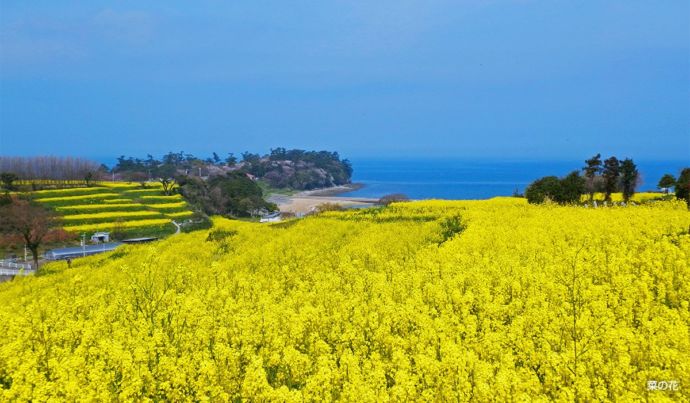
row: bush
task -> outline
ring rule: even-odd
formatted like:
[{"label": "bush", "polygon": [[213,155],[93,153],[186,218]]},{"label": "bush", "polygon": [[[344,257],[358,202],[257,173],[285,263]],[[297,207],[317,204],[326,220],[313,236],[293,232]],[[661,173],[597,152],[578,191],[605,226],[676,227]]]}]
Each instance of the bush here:
[{"label": "bush", "polygon": [[554,176],[548,176],[539,179],[530,184],[525,191],[525,195],[529,203],[537,204],[545,202],[547,199],[554,200],[556,195],[560,192],[560,180]]},{"label": "bush", "polygon": [[565,177],[561,179],[554,176],[549,176],[536,180],[526,188],[525,195],[529,203],[537,204],[550,200],[562,204],[568,204],[577,203],[585,192],[585,179],[579,175],[579,172],[574,171]]},{"label": "bush", "polygon": [[320,213],[328,211],[344,211],[345,209],[342,205],[335,203],[331,203],[327,202],[319,205],[315,207],[314,212],[316,213]]},{"label": "bush", "polygon": [[409,199],[405,194],[399,193],[395,193],[393,194],[385,195],[379,199],[378,204],[386,206],[392,203],[401,202],[405,202],[409,201]]}]

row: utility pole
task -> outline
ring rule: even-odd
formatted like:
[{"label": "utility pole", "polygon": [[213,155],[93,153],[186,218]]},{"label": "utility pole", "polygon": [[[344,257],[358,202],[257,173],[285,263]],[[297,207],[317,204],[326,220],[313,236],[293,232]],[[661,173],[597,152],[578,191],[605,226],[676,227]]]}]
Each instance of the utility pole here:
[{"label": "utility pole", "polygon": [[85,257],[85,242],[86,234],[84,233],[83,232],[82,237],[81,244],[83,253],[83,257]]},{"label": "utility pole", "polygon": [[24,248],[24,259],[25,263],[27,261],[28,253],[27,249],[27,245],[25,243]]}]

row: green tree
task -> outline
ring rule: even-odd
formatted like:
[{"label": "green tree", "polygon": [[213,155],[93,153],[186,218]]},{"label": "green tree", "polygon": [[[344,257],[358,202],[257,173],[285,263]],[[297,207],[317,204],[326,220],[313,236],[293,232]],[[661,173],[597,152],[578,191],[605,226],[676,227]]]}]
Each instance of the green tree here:
[{"label": "green tree", "polygon": [[156,168],[154,171],[158,181],[162,184],[163,190],[165,195],[171,195],[174,189],[176,182],[176,176],[177,170],[175,166],[170,164],[164,164]]},{"label": "green tree", "polygon": [[0,174],[0,181],[2,182],[2,186],[4,190],[8,192],[11,191],[16,190],[16,187],[14,186],[14,182],[19,179],[17,175],[11,172],[4,172]]},{"label": "green tree", "polygon": [[277,210],[277,205],[264,201],[262,189],[242,172],[233,171],[225,175],[214,176],[206,181],[198,177],[187,176],[179,178],[180,192],[187,201],[198,209],[209,215],[228,215],[236,217],[248,217],[258,215],[264,212]]},{"label": "green tree", "polygon": [[663,189],[665,193],[669,194],[669,189],[675,186],[676,184],[676,180],[674,176],[670,174],[665,174],[659,181],[657,186],[659,189]]},{"label": "green tree", "polygon": [[685,200],[690,209],[690,168],[684,168],[681,172],[675,185],[675,191],[676,197],[680,199]]},{"label": "green tree", "polygon": [[571,204],[580,202],[580,200],[586,189],[586,179],[579,175],[579,171],[573,171],[564,178],[560,180],[560,191],[556,196],[556,201],[561,204]]},{"label": "green tree", "polygon": [[635,194],[636,188],[638,184],[639,174],[637,168],[632,159],[627,158],[620,163],[621,188],[623,195],[624,202],[628,202],[630,198]]},{"label": "green tree", "polygon": [[548,176],[539,179],[530,184],[525,191],[525,195],[529,203],[537,204],[542,203],[548,199],[550,200],[554,200],[561,190],[560,180],[555,176]]},{"label": "green tree", "polygon": [[227,166],[231,167],[237,164],[237,159],[234,153],[228,153],[228,157],[225,160]]},{"label": "green tree", "polygon": [[595,178],[601,173],[602,167],[601,154],[598,153],[593,157],[585,161],[586,165],[583,169],[586,182],[586,189],[589,195],[590,202],[593,200],[596,190],[596,183]]},{"label": "green tree", "polygon": [[585,192],[585,179],[579,175],[579,171],[574,171],[562,179],[553,176],[549,176],[538,179],[528,186],[525,192],[525,196],[529,203],[543,203],[546,199],[562,204],[567,204],[578,203]]},{"label": "green tree", "polygon": [[620,162],[614,155],[608,159],[604,161],[604,166],[602,175],[604,179],[604,183],[605,201],[611,201],[611,194],[615,192],[618,188],[618,184],[620,175]]},{"label": "green tree", "polygon": [[90,187],[94,178],[94,176],[93,172],[89,172],[91,171],[87,172],[84,178],[84,180],[86,184],[87,187]]}]

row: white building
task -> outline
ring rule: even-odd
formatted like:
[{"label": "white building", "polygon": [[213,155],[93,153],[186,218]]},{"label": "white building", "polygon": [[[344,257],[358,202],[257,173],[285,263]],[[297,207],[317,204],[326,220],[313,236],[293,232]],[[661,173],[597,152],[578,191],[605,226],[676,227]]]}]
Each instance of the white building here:
[{"label": "white building", "polygon": [[109,242],[109,232],[95,232],[91,237],[91,242],[94,243],[104,243]]},{"label": "white building", "polygon": [[275,212],[264,216],[260,219],[260,223],[274,222],[278,222],[281,221],[281,213],[279,212]]}]

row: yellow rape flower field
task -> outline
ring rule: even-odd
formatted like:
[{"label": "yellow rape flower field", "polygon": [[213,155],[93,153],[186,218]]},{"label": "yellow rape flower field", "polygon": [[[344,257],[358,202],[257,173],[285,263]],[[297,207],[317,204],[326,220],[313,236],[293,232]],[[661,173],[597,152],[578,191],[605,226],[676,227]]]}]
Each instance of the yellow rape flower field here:
[{"label": "yellow rape flower field", "polygon": [[62,216],[62,220],[66,222],[75,221],[104,218],[121,218],[142,217],[159,216],[160,213],[153,211],[118,211],[116,212],[104,212],[88,214],[76,214],[66,215]]},{"label": "yellow rape flower field", "polygon": [[[523,199],[499,198],[486,201],[428,201],[394,204],[386,208],[326,213],[305,219],[265,224],[215,219],[213,229],[177,235],[153,244],[123,247],[112,253],[75,260],[69,270],[63,261],[45,266],[48,274],[0,284],[0,400],[78,401],[333,401],[377,402],[386,401],[689,401],[690,395],[690,214],[685,204],[671,200],[625,207],[592,208],[526,204]],[[679,382],[677,391],[649,391],[649,380]]]},{"label": "yellow rape flower field", "polygon": [[112,230],[119,227],[126,228],[132,228],[151,227],[155,226],[159,227],[171,224],[171,220],[166,218],[158,218],[156,219],[143,219],[131,221],[117,222],[106,222],[90,224],[74,225],[69,225],[63,226],[64,230],[73,232],[94,231]]}]

